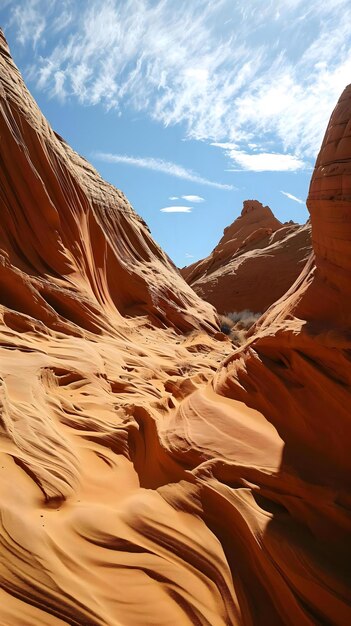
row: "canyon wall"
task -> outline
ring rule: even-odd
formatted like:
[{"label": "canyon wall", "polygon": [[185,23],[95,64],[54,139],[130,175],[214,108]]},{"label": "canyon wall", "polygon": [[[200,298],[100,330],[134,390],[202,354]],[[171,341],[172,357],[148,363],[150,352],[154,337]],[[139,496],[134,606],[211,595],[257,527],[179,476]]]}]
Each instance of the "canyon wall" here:
[{"label": "canyon wall", "polygon": [[26,89],[2,35],[0,54],[0,247],[1,251],[0,332],[0,622],[7,626],[143,626],[149,625],[254,626],[345,626],[351,622],[349,574],[350,550],[350,456],[351,356],[349,263],[351,258],[351,87],[345,90],[331,118],[311,182],[309,198],[314,253],[294,286],[263,315],[245,346],[234,351],[229,341],[216,341],[216,318],[210,305],[201,301],[186,285],[122,194],[103,181],[94,169],[51,130]]},{"label": "canyon wall", "polygon": [[51,328],[67,327],[67,322],[97,332],[107,325],[110,312],[124,316],[147,315],[154,324],[176,327],[182,331],[202,326],[217,327],[212,308],[202,302],[184,282],[164,252],[155,244],[145,223],[133,210],[123,193],[106,183],[89,163],[75,152],[50,127],[26,88],[20,75],[9,54],[7,43],[0,34],[0,104],[1,162],[0,179],[2,219],[0,224],[1,276],[1,303],[20,313],[28,314]]},{"label": "canyon wall", "polygon": [[301,272],[311,252],[311,224],[301,225],[290,223],[283,224],[276,219],[269,207],[265,207],[256,200],[245,200],[240,216],[229,226],[224,231],[223,237],[208,257],[182,269],[181,274],[200,297],[209,302],[222,314],[248,309],[256,313],[263,312],[290,288]]}]

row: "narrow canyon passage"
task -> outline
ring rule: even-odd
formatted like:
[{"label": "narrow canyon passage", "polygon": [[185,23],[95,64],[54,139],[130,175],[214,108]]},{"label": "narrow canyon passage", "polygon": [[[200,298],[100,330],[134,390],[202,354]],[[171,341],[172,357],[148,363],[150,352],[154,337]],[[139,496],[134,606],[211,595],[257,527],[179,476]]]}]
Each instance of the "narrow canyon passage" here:
[{"label": "narrow canyon passage", "polygon": [[0,622],[5,626],[71,625],[78,626],[297,626],[345,626],[351,622],[349,567],[351,344],[350,252],[351,248],[351,91],[348,87],[334,110],[312,178],[309,200],[314,251],[296,282],[258,321],[239,348],[220,332],[216,310],[197,296],[152,237],[123,194],[101,179],[93,167],[53,132],[25,86],[1,32],[0,41],[0,399]]}]

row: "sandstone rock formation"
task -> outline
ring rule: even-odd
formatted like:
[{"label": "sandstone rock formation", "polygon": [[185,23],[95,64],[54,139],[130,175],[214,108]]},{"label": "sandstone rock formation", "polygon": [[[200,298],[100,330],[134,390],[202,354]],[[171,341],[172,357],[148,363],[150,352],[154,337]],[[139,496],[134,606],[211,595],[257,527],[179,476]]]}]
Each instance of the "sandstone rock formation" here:
[{"label": "sandstone rock formation", "polygon": [[[55,135],[25,87],[1,33],[0,46],[0,436],[0,623],[9,626],[37,626],[41,624],[102,625],[176,623],[191,623],[193,614],[207,615],[208,621],[225,625],[228,612],[217,579],[230,587],[230,572],[215,536],[208,532],[204,522],[178,512],[154,488],[159,483],[181,479],[186,470],[167,457],[158,439],[155,418],[160,420],[188,394],[211,377],[217,364],[228,352],[228,346],[203,334],[200,340],[192,334],[195,329],[218,329],[212,307],[198,298],[155,242],[122,193],[103,181],[92,166]],[[207,575],[202,572],[202,563],[207,563]],[[198,541],[203,532],[207,541]]]},{"label": "sandstone rock formation", "polygon": [[1,34],[0,130],[1,134],[1,200],[2,214],[0,232],[2,303],[19,313],[28,314],[53,329],[67,329],[67,320],[88,330],[97,332],[109,325],[108,317],[111,311],[126,315],[145,314],[157,325],[172,325],[181,330],[189,330],[202,324],[216,326],[213,309],[200,301],[179,277],[173,265],[152,239],[146,225],[135,213],[123,194],[104,181],[87,161],[74,152],[50,127],[27,90],[10,56],[6,42]]},{"label": "sandstone rock formation", "polygon": [[182,269],[181,274],[199,296],[214,305],[220,313],[224,314],[228,312],[248,309],[254,312],[263,312],[289,289],[301,272],[311,252],[311,231],[309,223],[302,226],[292,223],[283,224],[275,218],[270,208],[255,200],[245,200],[241,214],[224,232],[223,237],[208,257]]},{"label": "sandstone rock formation", "polygon": [[[350,328],[351,318],[350,277],[351,227],[351,86],[347,86],[332,115],[313,174],[307,203],[311,216],[314,253],[295,285],[267,311],[246,346],[235,351],[216,373],[213,383],[205,391],[199,390],[184,402],[171,431],[178,456],[191,453],[195,465],[195,450],[207,457],[205,462],[197,463],[196,477],[203,482],[203,499],[207,505],[206,512],[232,566],[233,579],[244,624],[326,624],[344,626],[351,621],[350,582],[349,574],[351,521],[350,514],[351,344]],[[226,436],[225,453],[219,437],[210,437],[219,426]],[[209,500],[222,512],[220,519],[208,504]],[[196,430],[191,427],[196,418]]]},{"label": "sandstone rock formation", "polygon": [[[312,180],[309,198],[315,255],[293,288],[267,312],[247,344],[230,355],[231,343],[217,341],[203,329],[216,327],[212,309],[190,292],[120,193],[102,181],[93,168],[54,135],[30,98],[2,40],[0,59],[1,250],[0,397],[0,623],[9,626],[145,626],[149,625],[254,626],[345,626],[351,622],[349,577],[350,495],[350,286],[348,278],[351,244],[351,87],[345,91],[331,119]],[[203,317],[203,328],[195,328]]]}]

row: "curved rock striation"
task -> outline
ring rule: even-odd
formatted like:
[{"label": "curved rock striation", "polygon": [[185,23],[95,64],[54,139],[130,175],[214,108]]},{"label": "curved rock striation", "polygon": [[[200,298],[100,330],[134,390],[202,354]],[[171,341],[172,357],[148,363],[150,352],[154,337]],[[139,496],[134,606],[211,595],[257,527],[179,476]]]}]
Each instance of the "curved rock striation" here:
[{"label": "curved rock striation", "polygon": [[0,86],[1,275],[0,372],[0,622],[7,626],[166,626],[174,624],[208,626],[345,626],[351,622],[349,577],[350,493],[350,302],[347,275],[351,244],[349,181],[351,168],[351,90],[346,90],[331,119],[312,180],[309,199],[315,252],[295,285],[261,319],[248,343],[233,353],[230,342],[213,339],[215,320],[211,306],[201,302],[182,280],[122,195],[102,180],[91,166],[54,135],[26,90],[2,38]]},{"label": "curved rock striation", "polygon": [[[351,359],[349,262],[351,247],[351,89],[350,85],[344,91],[332,115],[312,177],[308,199],[314,252],[297,282],[260,320],[246,345],[234,352],[218,370],[211,385],[205,390],[199,390],[184,401],[168,432],[169,447],[180,457],[184,455],[191,460],[204,491],[211,490],[214,507],[207,511],[210,526],[220,539],[230,565],[244,624],[329,624],[344,626],[351,620],[349,564],[350,560],[350,497]],[[215,513],[215,507],[222,512],[219,520]]]},{"label": "curved rock striation", "polygon": [[209,337],[218,327],[212,307],[198,298],[155,242],[122,193],[103,181],[94,169],[53,132],[24,85],[1,32],[0,39],[0,433],[0,620],[5,626],[159,624],[206,622],[225,626],[231,613],[231,575],[219,542],[200,517],[178,511],[159,494],[155,486],[186,477],[185,469],[169,459],[158,440],[156,422],[177,408],[181,400],[211,377],[216,365],[228,351],[228,346]]},{"label": "curved rock striation", "polygon": [[224,232],[222,239],[207,258],[181,269],[181,274],[200,297],[209,302],[222,314],[248,309],[256,313],[264,311],[287,291],[299,276],[311,252],[311,224],[301,225],[291,223],[283,224],[275,218],[270,208],[255,200],[245,200],[241,214]]},{"label": "curved rock striation", "polygon": [[50,127],[27,90],[18,71],[11,58],[6,41],[0,34],[0,119],[1,199],[2,215],[0,230],[2,304],[21,313],[27,313],[51,328],[62,327],[65,319],[89,331],[98,332],[106,323],[110,311],[131,316],[138,314],[148,315],[154,324],[177,327],[181,331],[197,328],[201,325],[217,327],[213,311],[196,297],[193,292],[180,278],[172,263],[152,239],[147,227],[141,218],[137,216],[123,194],[104,181],[90,164],[71,149]]}]

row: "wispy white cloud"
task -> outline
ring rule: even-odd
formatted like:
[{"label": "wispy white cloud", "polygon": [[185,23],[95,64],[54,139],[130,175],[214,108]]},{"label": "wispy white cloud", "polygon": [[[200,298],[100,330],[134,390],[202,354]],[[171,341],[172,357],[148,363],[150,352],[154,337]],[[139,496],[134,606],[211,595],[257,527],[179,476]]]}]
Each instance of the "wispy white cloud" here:
[{"label": "wispy white cloud", "polygon": [[72,0],[17,0],[9,5],[18,40],[25,45],[32,41],[37,51],[32,73],[39,87],[55,97],[75,97],[83,104],[100,105],[122,112],[124,108],[134,109],[166,125],[181,124],[189,138],[237,145],[237,150],[247,152],[244,146],[250,143],[255,153],[267,154],[271,151],[285,155],[299,160],[314,159],[333,106],[351,75],[351,5],[349,0],[310,0],[307,8],[304,0],[252,0],[247,4],[225,0],[210,3],[203,0],[160,0],[156,3],[152,0],[87,0],[79,6]]},{"label": "wispy white cloud", "polygon": [[194,258],[194,255],[190,254],[191,253],[186,252],[185,255],[186,258]]},{"label": "wispy white cloud", "polygon": [[185,195],[181,196],[181,198],[187,201],[194,203],[200,203],[204,201],[204,198],[200,196],[196,195]]},{"label": "wispy white cloud", "polygon": [[196,195],[183,195],[179,197],[177,196],[170,196],[169,199],[173,201],[181,199],[183,199],[189,202],[194,203],[200,203],[204,201],[204,198],[200,196]]},{"label": "wispy white cloud", "polygon": [[161,212],[166,213],[189,213],[192,211],[192,207],[188,206],[171,206],[169,207],[165,207],[160,209]]},{"label": "wispy white cloud", "polygon": [[281,154],[264,152],[260,153],[250,153],[240,150],[233,149],[226,151],[227,155],[238,167],[230,169],[226,171],[240,171],[242,170],[260,172],[269,171],[283,171],[287,172],[291,171],[295,171],[306,168],[305,163],[300,159],[294,155],[288,154]]},{"label": "wispy white cloud", "polygon": [[234,186],[210,180],[189,169],[187,169],[177,164],[157,158],[149,157],[136,157],[124,155],[97,152],[92,156],[99,160],[110,163],[119,163],[134,166],[159,172],[196,183],[213,187],[224,190],[232,190]]},{"label": "wispy white cloud", "polygon": [[63,2],[63,4],[60,12],[58,16],[54,20],[52,24],[52,28],[53,32],[58,33],[66,29],[72,22],[74,18],[74,14],[72,9],[70,6],[70,0],[66,1],[66,7]]},{"label": "wispy white cloud", "polygon": [[24,46],[30,43],[34,49],[44,47],[47,42],[46,36],[49,36],[61,33],[74,21],[76,7],[73,0],[35,0],[1,0],[0,11],[10,6],[10,18],[5,29],[14,27],[17,41]]},{"label": "wispy white cloud", "polygon": [[305,205],[305,202],[301,199],[294,195],[288,192],[282,191],[281,192],[281,193],[290,199],[300,204]]},{"label": "wispy white cloud", "polygon": [[249,152],[245,150],[240,150],[237,144],[225,142],[214,142],[210,145],[224,149],[226,156],[238,167],[229,169],[226,171],[241,171],[243,170],[261,172],[266,171],[296,171],[308,167],[305,162],[294,154],[288,154],[272,152],[258,152],[256,144],[247,144],[254,152]]},{"label": "wispy white cloud", "polygon": [[41,0],[27,0],[25,4],[18,5],[13,8],[10,23],[10,25],[15,25],[17,30],[16,35],[18,41],[23,45],[32,42],[34,48],[37,44],[44,31],[46,24],[45,12],[40,11]]}]

